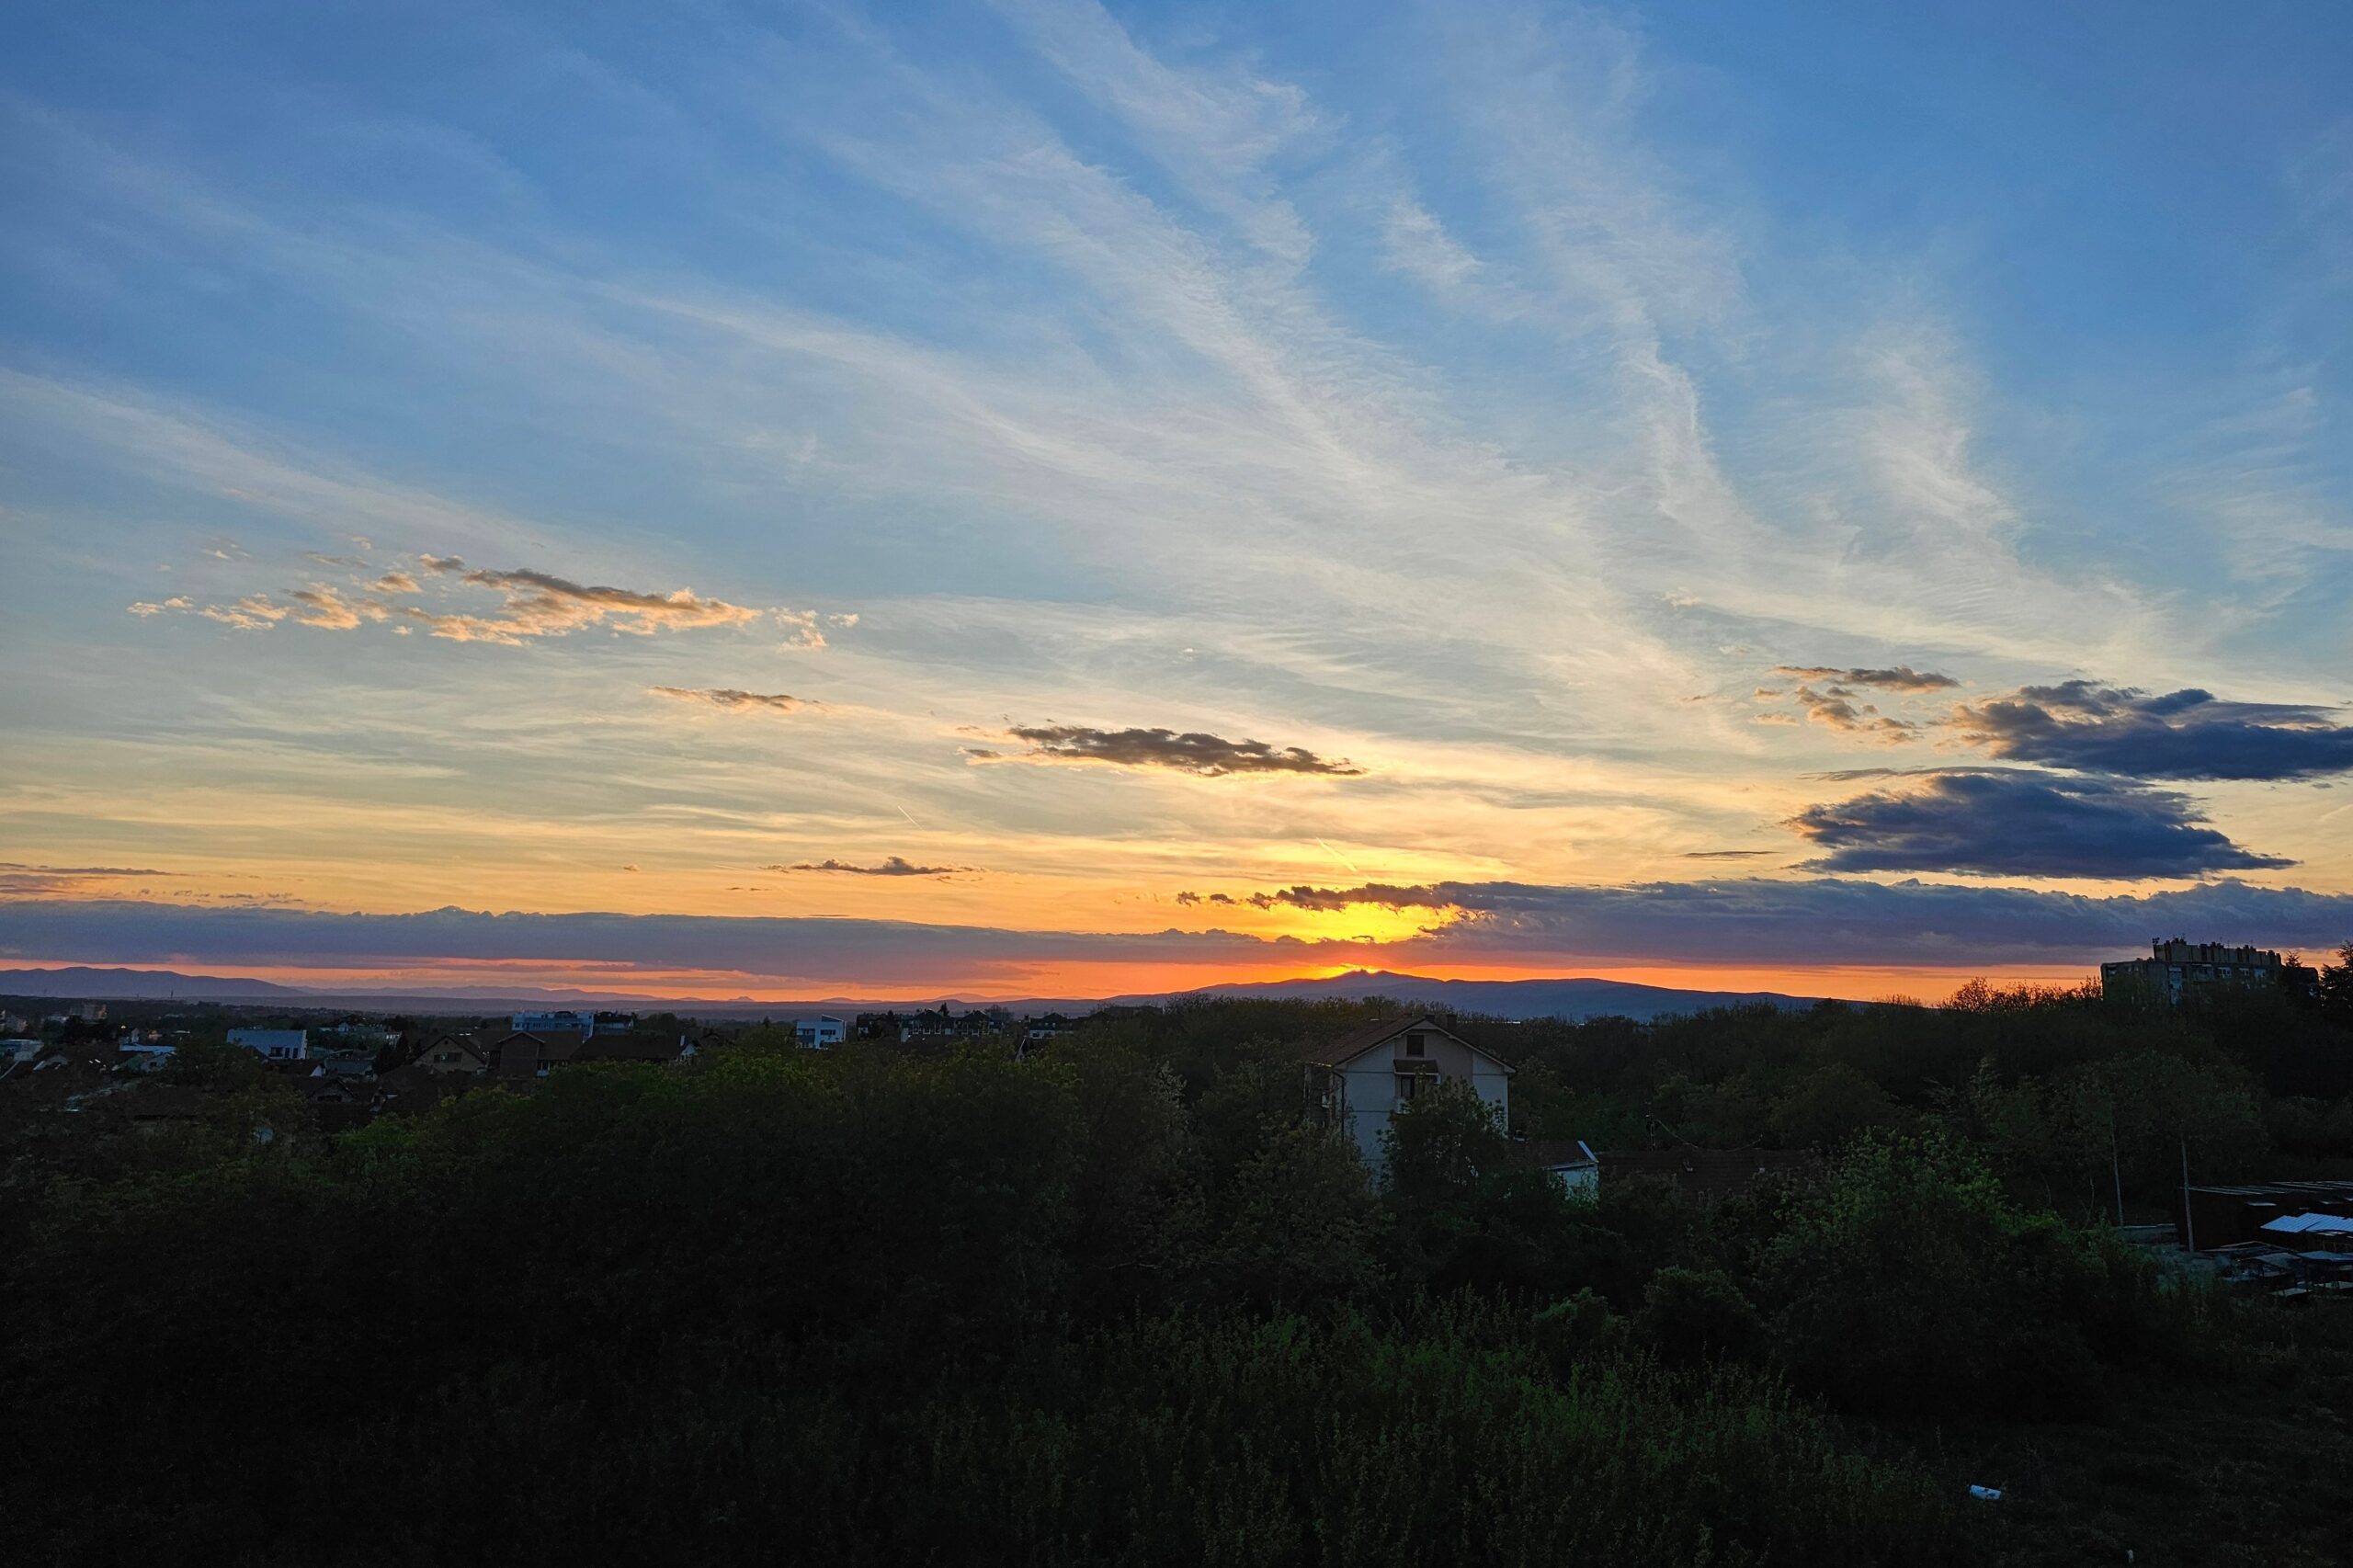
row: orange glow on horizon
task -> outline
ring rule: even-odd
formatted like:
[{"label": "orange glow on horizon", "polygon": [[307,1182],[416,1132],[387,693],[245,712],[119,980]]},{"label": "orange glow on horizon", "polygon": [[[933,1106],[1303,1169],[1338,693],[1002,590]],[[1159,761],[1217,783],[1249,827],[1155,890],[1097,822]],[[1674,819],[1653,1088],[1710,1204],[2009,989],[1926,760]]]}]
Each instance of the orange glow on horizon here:
[{"label": "orange glow on horizon", "polygon": [[[1365,964],[1115,964],[1009,965],[949,980],[891,985],[784,982],[749,974],[517,960],[452,960],[401,967],[204,966],[213,971],[330,994],[419,991],[421,1000],[454,990],[567,991],[676,1002],[830,1002],[881,1005],[946,997],[976,1003],[1026,1000],[1099,1000],[1125,995],[1176,994],[1223,985],[1329,979],[1383,967],[1370,952]],[[1491,982],[1595,979],[1692,991],[1766,992],[1856,1001],[1904,998],[1935,1004],[1974,977],[2000,984],[2074,985],[2094,976],[2091,966],[2003,965],[1965,968],[1709,966],[1605,962],[1552,966],[1430,964],[1398,971],[1422,979]],[[146,972],[189,972],[185,965],[121,964],[104,967]],[[71,963],[71,960],[22,960],[27,967]]]}]

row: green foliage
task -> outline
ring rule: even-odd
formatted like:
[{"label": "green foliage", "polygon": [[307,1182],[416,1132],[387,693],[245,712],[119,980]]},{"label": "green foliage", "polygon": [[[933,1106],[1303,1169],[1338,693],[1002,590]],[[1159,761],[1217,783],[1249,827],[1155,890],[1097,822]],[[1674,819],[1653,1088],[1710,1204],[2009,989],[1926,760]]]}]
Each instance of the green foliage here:
[{"label": "green foliage", "polygon": [[1665,1360],[1689,1364],[1716,1358],[1746,1362],[1759,1358],[1766,1345],[1766,1324],[1736,1281],[1721,1270],[1669,1266],[1654,1274],[1646,1289],[1638,1330]]},{"label": "green foliage", "polygon": [[1447,1084],[1422,1094],[1384,1131],[1385,1172],[1382,1191],[1397,1266],[1403,1277],[1441,1292],[1468,1288],[1521,1292],[1548,1291],[1564,1283],[1557,1272],[1562,1245],[1574,1227],[1570,1203],[1559,1186],[1515,1150],[1498,1117],[1467,1085]]},{"label": "green foliage", "polygon": [[[2324,1437],[2353,1410],[2312,1328],[2160,1276],[2139,1254],[2064,1218],[2109,1212],[2116,1167],[2136,1203],[2169,1190],[2185,1138],[2201,1175],[2254,1174],[2347,1148],[2346,1096],[2295,1090],[2336,1070],[2299,1041],[2345,1042],[2323,1008],[2255,1001],[2156,1017],[2083,994],[1981,991],[1945,1009],[1739,1009],[1677,1020],[1461,1026],[1518,1067],[1511,1129],[1464,1087],[1441,1086],[1393,1119],[1377,1182],[1347,1131],[1310,1121],[1299,1048],[1362,1021],[1364,1006],[1205,1003],[1104,1021],[1020,1063],[993,1043],[929,1060],[873,1041],[820,1054],[758,1032],[679,1065],[570,1067],[519,1096],[496,1087],[333,1140],[310,1132],[295,1089],[240,1051],[191,1050],[170,1074],[203,1097],[199,1119],[159,1134],[131,1122],[135,1084],[0,1106],[6,1121],[0,1357],[23,1460],[0,1475],[0,1512],[27,1561],[586,1562],[645,1560],[1193,1563],[1946,1562],[1969,1560],[2025,1513],[1954,1512],[1961,1483],[2004,1473],[1945,1437],[1956,1423],[1994,1455],[2021,1417],[2086,1419],[2244,1382],[2301,1403]],[[1683,1136],[1834,1152],[1826,1174],[1699,1210],[1663,1184],[1620,1181],[1573,1198],[1529,1161],[1515,1131],[1619,1145]]]},{"label": "green foliage", "polygon": [[2347,941],[2336,952],[2336,962],[2324,966],[2320,972],[2317,999],[2322,1011],[2339,1029],[2353,1028],[2353,941]]},{"label": "green foliage", "polygon": [[2082,1416],[2098,1410],[2110,1369],[2145,1358],[2183,1357],[2211,1301],[2187,1284],[2160,1289],[2150,1266],[2102,1234],[2076,1231],[2052,1216],[2018,1209],[1978,1149],[1941,1131],[1919,1138],[1877,1137],[1854,1144],[1819,1187],[1790,1195],[1759,1264],[1760,1298],[1774,1303],[1771,1323],[1777,1355],[1799,1382],[1851,1409],[1887,1412],[1927,1409]]},{"label": "green foliage", "polygon": [[1366,1297],[1379,1281],[1370,1184],[1352,1143],[1336,1131],[1297,1124],[1277,1130],[1244,1164],[1221,1191],[1219,1233],[1203,1260],[1201,1285],[1208,1300],[1245,1303],[1277,1312]]}]

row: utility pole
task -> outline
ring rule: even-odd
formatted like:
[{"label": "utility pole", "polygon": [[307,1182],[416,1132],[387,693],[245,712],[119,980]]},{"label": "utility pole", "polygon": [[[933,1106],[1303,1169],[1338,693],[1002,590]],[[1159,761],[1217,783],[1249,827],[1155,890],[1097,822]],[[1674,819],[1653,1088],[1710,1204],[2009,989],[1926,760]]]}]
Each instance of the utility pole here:
[{"label": "utility pole", "polygon": [[2181,1142],[2182,1192],[2184,1207],[2183,1224],[2186,1250],[2194,1256],[2196,1251],[2186,1141],[2186,1136]]}]

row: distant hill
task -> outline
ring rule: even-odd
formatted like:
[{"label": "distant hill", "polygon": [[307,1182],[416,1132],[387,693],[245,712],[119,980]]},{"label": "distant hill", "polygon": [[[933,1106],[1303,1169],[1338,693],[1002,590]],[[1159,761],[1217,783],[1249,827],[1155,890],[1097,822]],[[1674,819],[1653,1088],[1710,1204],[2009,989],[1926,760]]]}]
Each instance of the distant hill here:
[{"label": "distant hill", "polygon": [[[1212,986],[1188,994],[1294,1000],[1389,998],[1418,1007],[1513,1018],[1552,1017],[1572,1021],[1614,1016],[1643,1020],[1722,1007],[1757,1005],[1793,1009],[1811,1006],[1822,999],[1767,992],[1722,992],[1678,989],[1591,978],[1551,978],[1507,981],[1447,980],[1378,971],[1353,971],[1339,976]],[[1129,1002],[1165,1000],[1162,997],[1120,998]]]},{"label": "distant hill", "polygon": [[[536,987],[424,989],[354,992],[301,989],[249,978],[108,968],[71,967],[0,971],[0,995],[80,1000],[247,1002],[325,1010],[399,1013],[498,1013],[520,1007],[598,1006],[675,1012],[709,1018],[827,1011],[838,1013],[937,1006],[946,997],[889,1002],[835,998],[699,1000]],[[1808,1007],[1819,999],[1775,993],[1686,990],[1590,978],[1552,978],[1515,981],[1446,980],[1379,971],[1354,971],[1338,976],[1221,985],[1186,993],[1142,994],[1099,1000],[1037,998],[955,1004],[959,1008],[998,1004],[1017,1014],[1053,1011],[1080,1015],[1098,1006],[1166,1003],[1182,994],[1302,1000],[1383,996],[1415,1007],[1516,1018],[1553,1017],[1571,1021],[1614,1015],[1643,1020],[1713,1008],[1758,1004],[1786,1008]]]},{"label": "distant hill", "polygon": [[307,999],[306,992],[250,978],[187,975],[176,972],[111,968],[69,967],[0,971],[0,995],[90,1000],[238,999]]}]

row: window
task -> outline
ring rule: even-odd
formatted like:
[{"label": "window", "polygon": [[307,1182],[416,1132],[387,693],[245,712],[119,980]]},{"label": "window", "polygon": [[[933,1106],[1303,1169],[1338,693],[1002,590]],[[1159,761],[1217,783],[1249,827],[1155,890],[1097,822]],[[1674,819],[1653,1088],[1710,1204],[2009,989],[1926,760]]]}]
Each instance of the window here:
[{"label": "window", "polygon": [[1422,1033],[1416,1032],[1406,1035],[1405,1052],[1408,1057],[1422,1057],[1425,1053],[1427,1036]]},{"label": "window", "polygon": [[1424,1078],[1423,1074],[1412,1073],[1401,1073],[1396,1074],[1397,1089],[1397,1097],[1402,1100],[1415,1098]]}]

